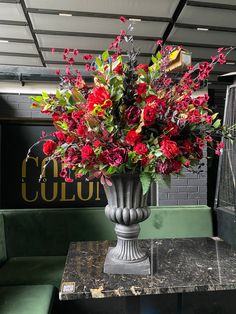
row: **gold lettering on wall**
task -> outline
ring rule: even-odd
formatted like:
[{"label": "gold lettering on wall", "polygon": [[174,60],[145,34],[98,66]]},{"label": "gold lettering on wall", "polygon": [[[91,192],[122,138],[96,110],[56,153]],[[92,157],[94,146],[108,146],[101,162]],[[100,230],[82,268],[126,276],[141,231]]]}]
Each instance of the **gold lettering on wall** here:
[{"label": "gold lettering on wall", "polygon": [[93,190],[94,184],[93,182],[89,182],[88,197],[86,198],[83,197],[82,192],[82,184],[83,183],[79,182],[77,184],[77,194],[80,200],[87,201],[91,199],[93,195]]},{"label": "gold lettering on wall", "polygon": [[66,183],[64,182],[62,182],[61,187],[61,197],[60,201],[74,201],[75,199],[75,195],[73,194],[74,195],[70,198],[67,198],[66,191]]},{"label": "gold lettering on wall", "polygon": [[[33,199],[29,199],[27,196],[27,193],[26,182],[24,182],[24,179],[21,186],[21,188],[22,198],[27,202],[35,202],[37,200],[38,196],[38,192],[35,193],[35,197]],[[26,159],[24,159],[22,163],[22,179],[26,178],[27,173],[26,172]],[[38,157],[29,157],[29,159],[31,159],[35,161],[37,168],[38,166]]]},{"label": "gold lettering on wall", "polygon": [[[61,179],[59,179],[59,173],[60,171],[58,163],[56,160],[52,160],[53,167],[45,170],[42,180],[40,184],[33,184],[26,181],[27,177],[30,177],[35,176],[35,180],[37,180],[35,172],[30,168],[33,173],[29,173],[29,168],[27,171],[27,167],[26,158],[22,162],[22,175],[21,192],[23,200],[27,202],[34,202],[38,200],[46,202],[51,202],[55,201],[66,202],[70,201],[80,200],[84,202],[93,201],[100,201],[100,182],[74,182],[73,184],[69,184],[65,182],[61,182]],[[33,163],[33,167],[38,170],[42,173],[45,165],[47,161],[47,158],[44,158],[41,163],[39,157],[30,157],[30,163]],[[54,178],[55,182],[50,179]],[[37,190],[32,191],[35,187]],[[50,180],[47,180],[48,177]]]},{"label": "gold lettering on wall", "polygon": [[[43,200],[47,202],[51,202],[55,200],[57,198],[58,192],[58,183],[56,182],[53,183],[53,191],[51,199],[48,199],[46,196],[46,184],[47,183],[43,182],[41,184],[41,195]],[[53,162],[53,177],[56,178],[58,177],[58,162],[57,164],[56,160],[52,160]],[[44,167],[47,160],[47,158],[44,158],[41,165],[41,174],[43,171]],[[42,181],[44,181],[46,173],[46,169],[42,178]],[[48,184],[47,185],[48,187]]]}]

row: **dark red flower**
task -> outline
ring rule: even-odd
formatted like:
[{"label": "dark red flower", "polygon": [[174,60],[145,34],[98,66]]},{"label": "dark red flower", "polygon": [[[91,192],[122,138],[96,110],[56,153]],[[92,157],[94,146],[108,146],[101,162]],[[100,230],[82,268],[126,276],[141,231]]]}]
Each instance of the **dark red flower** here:
[{"label": "dark red flower", "polygon": [[68,144],[70,144],[74,141],[72,137],[68,136],[67,135],[66,142]]},{"label": "dark red flower", "polygon": [[136,70],[138,71],[140,69],[144,70],[147,74],[148,70],[149,67],[148,64],[138,64],[140,65],[136,66]]},{"label": "dark red flower", "polygon": [[118,75],[122,75],[123,73],[123,68],[121,63],[119,63],[113,70],[113,72],[117,73]]},{"label": "dark red flower", "polygon": [[66,178],[67,174],[67,170],[68,169],[64,168],[60,171],[60,177],[65,178]]},{"label": "dark red flower", "polygon": [[84,136],[86,131],[86,126],[82,125],[79,125],[77,129],[77,134],[80,136]]},{"label": "dark red flower", "polygon": [[164,156],[169,159],[175,158],[180,152],[178,147],[177,143],[171,140],[168,140],[166,139],[162,141],[160,147],[161,145],[161,151],[162,151]]},{"label": "dark red flower", "polygon": [[163,162],[161,161],[157,162],[156,167],[156,172],[161,174],[163,175],[167,175],[171,173],[179,173],[181,169],[181,162],[180,162],[176,160],[166,160]]},{"label": "dark red flower", "polygon": [[139,83],[137,86],[136,91],[137,89],[137,94],[140,95],[147,93],[146,92],[147,87],[146,83]]},{"label": "dark red flower", "polygon": [[175,122],[169,121],[167,125],[164,129],[164,130],[167,134],[169,136],[177,136],[179,133],[180,131],[179,127],[174,123]]},{"label": "dark red flower", "polygon": [[48,156],[52,154],[55,150],[57,147],[57,143],[52,140],[47,140],[43,145],[43,150],[44,154]]},{"label": "dark red flower", "polygon": [[156,107],[151,106],[147,105],[148,106],[145,106],[143,113],[144,122],[145,126],[149,127],[153,125],[155,122],[157,114],[157,110]]},{"label": "dark red flower", "polygon": [[81,155],[83,160],[89,160],[94,156],[94,152],[92,148],[91,149],[90,145],[86,145],[82,147],[81,151]]},{"label": "dark red flower", "polygon": [[137,143],[139,144],[135,145],[134,150],[135,152],[141,155],[146,155],[148,152],[148,148],[146,144],[142,143]]},{"label": "dark red flower", "polygon": [[111,166],[117,167],[126,162],[127,160],[127,153],[125,149],[117,147],[103,152],[101,158],[104,164],[108,163]]},{"label": "dark red flower", "polygon": [[139,123],[141,114],[141,109],[137,106],[130,106],[125,112],[126,120],[127,118],[127,123],[130,125],[134,124]]},{"label": "dark red flower", "polygon": [[189,141],[191,140],[185,139],[183,142],[181,149],[182,151],[183,149],[183,154],[188,154],[192,152],[194,148],[193,147],[192,143]]},{"label": "dark red flower", "polygon": [[201,120],[201,115],[198,110],[195,109],[195,110],[190,111],[188,114],[188,121],[191,123],[199,123]]},{"label": "dark red flower", "polygon": [[158,96],[150,95],[152,96],[148,96],[145,100],[146,104],[152,106],[150,107],[156,108],[157,113],[161,114],[165,114],[164,113],[166,109],[166,105],[165,101],[157,97]]},{"label": "dark red flower", "polygon": [[141,141],[141,137],[140,133],[135,132],[137,131],[131,130],[126,134],[125,141],[126,143],[130,145],[134,145]]}]

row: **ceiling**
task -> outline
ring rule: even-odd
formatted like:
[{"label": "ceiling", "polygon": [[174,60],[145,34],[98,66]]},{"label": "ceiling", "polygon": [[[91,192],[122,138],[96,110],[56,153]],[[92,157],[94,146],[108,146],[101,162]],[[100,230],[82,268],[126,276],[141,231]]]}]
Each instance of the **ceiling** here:
[{"label": "ceiling", "polygon": [[[193,63],[207,59],[216,54],[216,48],[223,46],[236,46],[236,0],[155,0],[69,0],[10,0],[0,1],[0,65],[11,65],[37,67],[57,68],[63,66],[62,52],[65,47],[72,48],[78,48],[81,54],[75,59],[79,69],[84,69],[84,62],[81,56],[85,53],[98,54],[107,48],[109,44],[123,26],[118,19],[121,14],[128,19],[138,19],[135,24],[134,35],[136,39],[136,44],[142,50],[138,62],[149,63],[152,55],[156,50],[155,40],[161,38],[167,43],[182,45],[192,52]],[[236,52],[232,52],[228,58],[228,63],[222,66],[215,67],[214,72],[210,79],[211,83],[215,84],[218,74],[236,71]],[[50,48],[55,48],[56,52],[53,56]]]}]

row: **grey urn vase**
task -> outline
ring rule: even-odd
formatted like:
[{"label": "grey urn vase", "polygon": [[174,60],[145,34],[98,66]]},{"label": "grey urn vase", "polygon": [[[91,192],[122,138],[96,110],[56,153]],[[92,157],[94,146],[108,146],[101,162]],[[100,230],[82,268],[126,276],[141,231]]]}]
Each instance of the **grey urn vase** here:
[{"label": "grey urn vase", "polygon": [[138,237],[140,230],[139,223],[147,219],[150,214],[150,210],[147,205],[148,192],[144,195],[143,195],[141,183],[139,178],[139,174],[122,174],[118,175],[114,175],[110,178],[112,182],[112,186],[104,185],[105,193],[107,198],[108,204],[105,208],[105,213],[108,219],[115,223],[115,230],[117,237],[117,243],[115,247],[110,247],[107,254],[104,265],[104,272],[110,274],[135,274],[146,275],[150,274],[150,262],[148,254],[139,247]]}]

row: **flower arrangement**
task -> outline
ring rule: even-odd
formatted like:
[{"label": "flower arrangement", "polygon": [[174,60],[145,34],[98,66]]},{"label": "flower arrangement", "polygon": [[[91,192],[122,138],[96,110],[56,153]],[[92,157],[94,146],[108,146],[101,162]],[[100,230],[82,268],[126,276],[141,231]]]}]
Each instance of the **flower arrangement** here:
[{"label": "flower arrangement", "polygon": [[[152,65],[144,64],[137,64],[138,49],[136,49],[132,34],[133,24],[129,24],[127,31],[122,30],[108,48],[114,51],[111,55],[107,50],[95,58],[89,54],[82,57],[87,61],[86,70],[91,72],[94,77],[94,83],[91,87],[85,83],[80,73],[74,66],[75,58],[79,53],[77,49],[72,50],[65,48],[63,56],[66,64],[65,75],[61,75],[59,70],[55,71],[61,78],[60,87],[53,96],[43,92],[41,96],[32,97],[34,102],[32,106],[40,108],[42,112],[51,116],[56,130],[51,134],[42,136],[39,142],[43,141],[43,153],[48,156],[48,163],[53,159],[59,160],[62,165],[60,176],[65,178],[66,182],[73,182],[72,171],[77,179],[83,176],[90,178],[100,178],[101,183],[111,185],[110,176],[122,173],[139,173],[144,195],[146,193],[152,180],[158,181],[163,179],[168,183],[171,174],[180,174],[183,168],[193,172],[203,156],[203,148],[207,143],[219,155],[224,146],[223,142],[217,140],[214,136],[231,138],[231,128],[222,125],[220,121],[207,105],[208,95],[194,97],[193,92],[199,89],[202,81],[208,78],[216,62],[222,64],[226,62],[226,56],[233,48],[219,48],[217,55],[211,58],[211,62],[202,62],[194,67],[190,67],[183,73],[174,74],[167,69],[176,46],[162,46],[162,40],[157,41],[158,52],[152,58]],[[125,23],[125,17],[120,17],[121,22]],[[124,49],[126,45],[126,50],[124,58]]]}]

